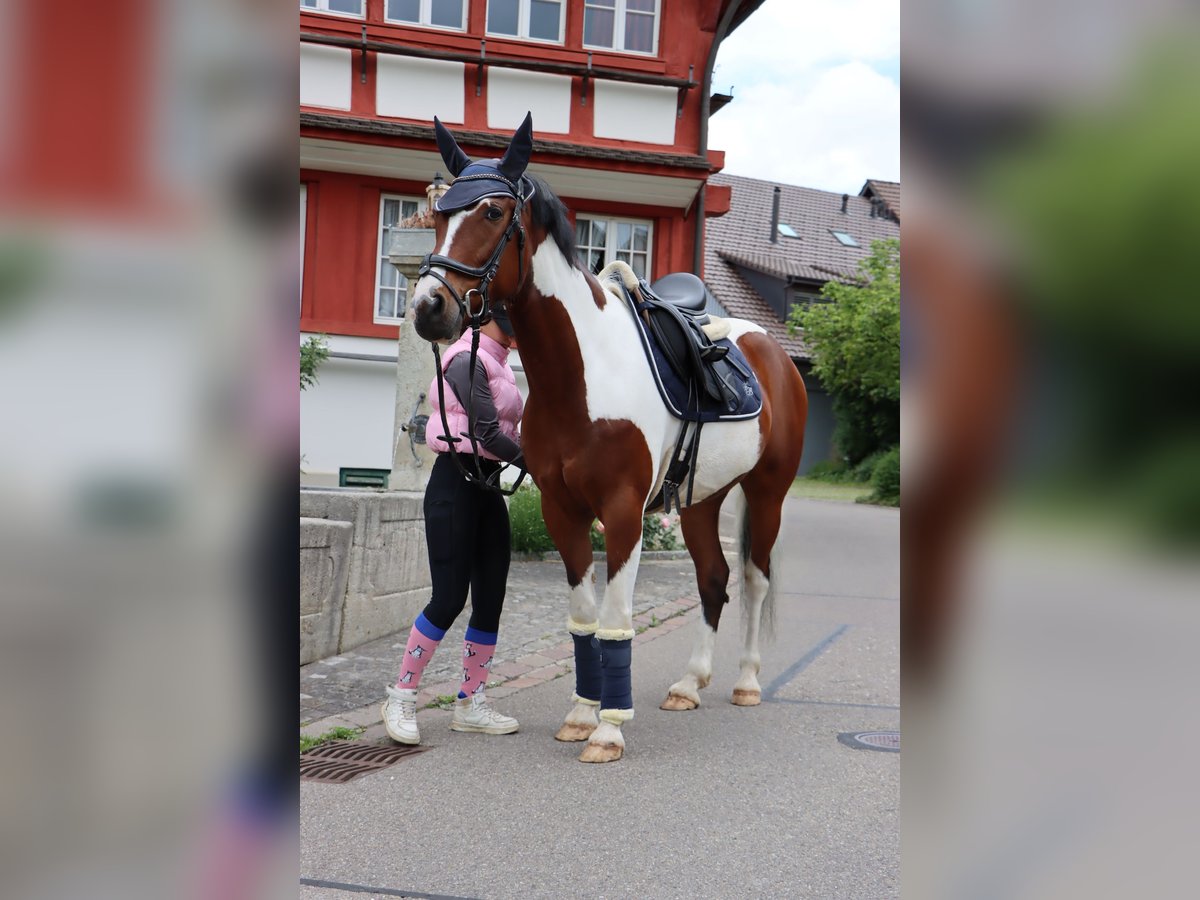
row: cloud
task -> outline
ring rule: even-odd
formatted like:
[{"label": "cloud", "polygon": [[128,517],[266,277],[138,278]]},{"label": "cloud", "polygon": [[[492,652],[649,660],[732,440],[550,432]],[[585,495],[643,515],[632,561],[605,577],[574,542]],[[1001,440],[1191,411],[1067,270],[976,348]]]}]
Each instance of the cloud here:
[{"label": "cloud", "polygon": [[899,181],[899,123],[900,97],[898,84],[862,61],[853,61],[797,75],[764,79],[735,93],[735,100],[711,118],[709,147],[726,151],[725,172],[834,191],[856,193],[868,177]]},{"label": "cloud", "polygon": [[768,0],[720,46],[713,84],[715,90],[725,90],[732,84],[740,90],[756,84],[803,76],[807,73],[850,61],[887,64],[898,60],[900,44],[899,0]]}]

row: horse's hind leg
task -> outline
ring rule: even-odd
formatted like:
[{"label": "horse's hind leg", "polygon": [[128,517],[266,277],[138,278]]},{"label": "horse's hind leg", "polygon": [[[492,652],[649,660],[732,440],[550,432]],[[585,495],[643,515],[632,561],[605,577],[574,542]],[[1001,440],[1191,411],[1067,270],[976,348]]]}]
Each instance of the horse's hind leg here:
[{"label": "horse's hind leg", "polygon": [[547,491],[542,494],[543,516],[550,534],[562,555],[570,589],[568,619],[568,628],[575,645],[576,690],[572,697],[573,704],[555,738],[561,741],[571,742],[587,740],[596,728],[601,696],[601,665],[599,644],[595,637],[598,621],[594,590],[595,572],[590,537],[590,514],[580,510],[564,510]]},{"label": "horse's hind leg", "polygon": [[727,587],[730,570],[722,549],[719,534],[719,517],[722,500],[727,492],[723,491],[692,507],[684,509],[680,515],[684,538],[695,565],[698,587],[702,603],[703,617],[697,621],[697,630],[691,656],[684,676],[669,688],[668,695],[659,708],[666,710],[692,710],[700,705],[699,690],[709,685],[712,673],[712,658],[717,629],[723,607],[728,601]]},{"label": "horse's hind leg", "polygon": [[743,573],[743,650],[740,660],[740,675],[735,684],[731,700],[734,705],[755,706],[761,702],[761,690],[757,677],[760,667],[759,641],[764,609],[773,603],[771,556],[780,529],[782,500],[762,495],[749,478],[744,486],[747,504],[742,513],[740,553]]}]

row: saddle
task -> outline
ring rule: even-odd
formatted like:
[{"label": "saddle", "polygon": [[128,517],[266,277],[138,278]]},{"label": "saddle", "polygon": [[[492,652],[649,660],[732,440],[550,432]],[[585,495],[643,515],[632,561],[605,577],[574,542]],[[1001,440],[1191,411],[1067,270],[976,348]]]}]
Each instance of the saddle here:
[{"label": "saddle", "polygon": [[681,272],[664,276],[651,286],[643,279],[638,279],[638,288],[641,298],[635,305],[673,371],[686,383],[693,386],[697,396],[705,396],[731,413],[740,403],[738,385],[751,375],[729,353],[729,347],[716,344],[703,327],[710,321],[706,311],[707,289],[701,280],[691,273]]}]

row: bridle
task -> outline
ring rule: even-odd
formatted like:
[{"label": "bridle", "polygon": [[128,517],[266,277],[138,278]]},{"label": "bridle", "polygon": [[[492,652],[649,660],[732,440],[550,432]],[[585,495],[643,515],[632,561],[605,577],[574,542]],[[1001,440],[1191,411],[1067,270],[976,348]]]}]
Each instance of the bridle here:
[{"label": "bridle", "polygon": [[[473,407],[474,381],[481,327],[493,319],[489,294],[491,284],[498,271],[503,254],[510,240],[516,235],[518,251],[518,291],[525,280],[524,253],[527,237],[521,217],[526,202],[535,194],[536,186],[523,177],[516,184],[499,174],[482,173],[458,177],[455,182],[488,179],[496,180],[505,184],[516,201],[512,218],[489,258],[482,266],[473,267],[447,256],[431,253],[425,256],[418,269],[418,278],[431,275],[446,288],[459,307],[461,317],[473,329],[469,363],[470,378],[466,408],[468,419],[468,433],[474,472],[465,467],[455,447],[463,438],[451,436],[445,409],[444,380],[440,349],[436,342],[430,342],[435,359],[437,387],[444,439],[451,447],[451,455],[464,478],[486,489],[508,496],[516,492],[528,473],[523,469],[511,489],[501,488],[499,478],[507,464],[503,465],[489,477],[483,473],[475,431],[475,419]],[[479,280],[479,284],[461,295],[443,275],[433,270],[435,265]],[[471,313],[471,294],[478,294],[480,299],[479,313]],[[518,187],[521,181],[529,186],[528,193],[523,194]]]}]

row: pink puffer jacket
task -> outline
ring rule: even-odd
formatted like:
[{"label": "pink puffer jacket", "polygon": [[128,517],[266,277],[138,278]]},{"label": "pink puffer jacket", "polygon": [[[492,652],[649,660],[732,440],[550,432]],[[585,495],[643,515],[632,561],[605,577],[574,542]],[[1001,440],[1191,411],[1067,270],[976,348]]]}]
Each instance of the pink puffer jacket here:
[{"label": "pink puffer jacket", "polygon": [[[481,333],[477,359],[484,365],[501,432],[519,444],[518,426],[523,410],[523,403],[512,369],[507,363],[509,350],[488,336]],[[455,447],[458,452],[471,453],[471,445],[465,438],[468,428],[468,417],[465,409],[447,382],[444,388],[447,420],[451,436],[465,436]],[[436,375],[428,390],[432,411],[426,427],[427,445],[436,452],[445,452],[450,448],[445,439],[439,404]],[[470,353],[472,334],[469,328],[461,338],[449,347],[442,356],[443,372],[447,369],[452,359],[460,353]],[[499,458],[479,445],[480,456],[494,460]]]}]

